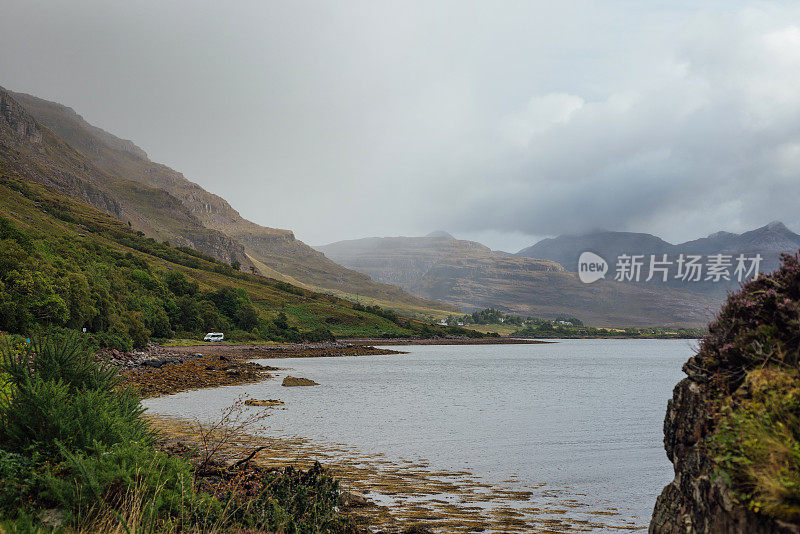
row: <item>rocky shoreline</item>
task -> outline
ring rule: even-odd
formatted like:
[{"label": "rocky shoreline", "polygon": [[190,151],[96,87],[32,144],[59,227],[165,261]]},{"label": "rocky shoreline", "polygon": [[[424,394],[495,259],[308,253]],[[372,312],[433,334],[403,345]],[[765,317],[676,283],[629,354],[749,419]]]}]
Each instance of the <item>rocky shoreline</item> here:
[{"label": "rocky shoreline", "polygon": [[500,338],[496,337],[482,338],[448,337],[438,337],[436,338],[355,338],[343,340],[346,343],[359,346],[366,346],[381,345],[385,346],[402,345],[487,345],[512,344],[537,344],[552,343],[557,341],[546,341],[529,339],[511,338]]},{"label": "rocky shoreline", "polygon": [[216,343],[218,344],[174,347],[151,344],[144,350],[124,353],[117,351],[108,351],[100,355],[109,359],[110,363],[120,368],[124,386],[136,388],[144,398],[166,395],[194,389],[254,383],[271,377],[269,372],[277,369],[250,361],[255,359],[276,358],[364,356],[371,355],[402,354],[402,352],[349,343],[312,343],[277,345],[239,345]]},{"label": "rocky shoreline", "polygon": [[401,351],[377,347],[374,345],[480,345],[503,344],[540,344],[548,341],[501,338],[469,338],[450,337],[423,339],[397,339],[363,338],[321,343],[269,344],[246,344],[214,343],[183,346],[170,346],[151,343],[144,350],[125,352],[111,350],[100,353],[112,364],[120,368],[124,385],[138,389],[144,398],[172,394],[188,390],[251,383],[270,378],[269,371],[277,370],[251,361],[258,359],[336,357],[405,354]]},{"label": "rocky shoreline", "polygon": [[[494,484],[467,470],[451,470],[433,469],[426,459],[390,459],[380,454],[366,453],[345,445],[314,442],[303,438],[266,436],[244,431],[238,433],[217,449],[210,482],[223,481],[242,472],[257,474],[272,470],[319,470],[318,463],[342,484],[341,510],[354,520],[361,534],[427,534],[440,533],[467,534],[477,532],[529,533],[616,532],[642,531],[642,525],[610,505],[598,508],[597,504],[584,501],[581,493],[540,483],[521,486],[514,477]],[[184,454],[202,449],[204,444],[196,423],[164,416],[147,415],[162,437],[160,445],[166,452]]]},{"label": "rocky shoreline", "polygon": [[[610,527],[607,523],[587,518],[567,519],[561,516],[566,507],[586,508],[584,514],[601,516],[615,522],[614,529],[635,530],[635,526],[621,517],[615,509],[596,511],[588,505],[578,504],[570,493],[537,485],[525,490],[488,484],[467,472],[431,471],[424,460],[418,465],[402,461],[394,466],[384,458],[360,457],[356,453],[307,442],[258,437],[237,430],[201,472],[200,483],[212,491],[227,488],[233,481],[246,483],[267,471],[305,469],[310,473],[322,470],[319,462],[343,483],[341,510],[355,520],[359,533],[423,534],[442,531],[467,533],[484,531],[527,532],[533,530],[559,532]],[[149,345],[147,350],[128,353],[106,352],[111,362],[120,367],[124,385],[139,389],[144,397],[155,397],[195,389],[252,383],[271,378],[276,368],[254,363],[253,359],[405,354],[399,351],[376,347],[363,340],[349,340],[333,343],[314,343],[275,345],[242,345],[221,343],[187,346]],[[191,458],[206,445],[197,423],[149,415],[161,438],[159,445],[165,452]],[[387,340],[394,344],[488,344],[456,340],[404,340]],[[280,400],[251,400],[243,406],[260,409],[283,405]],[[504,340],[515,344],[541,343],[522,340]],[[309,385],[294,377],[294,382],[285,385]],[[375,344],[387,344],[381,338]]]}]

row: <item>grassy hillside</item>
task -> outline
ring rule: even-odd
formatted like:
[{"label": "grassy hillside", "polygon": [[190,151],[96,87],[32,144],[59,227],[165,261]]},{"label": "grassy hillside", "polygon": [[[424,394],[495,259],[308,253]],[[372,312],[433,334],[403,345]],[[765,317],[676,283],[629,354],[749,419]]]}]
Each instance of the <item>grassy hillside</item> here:
[{"label": "grassy hillside", "polygon": [[85,328],[103,344],[125,348],[146,343],[151,337],[198,336],[207,331],[226,331],[241,339],[272,339],[283,341],[326,339],[328,330],[337,336],[430,335],[435,328],[401,318],[377,307],[369,309],[330,295],[317,293],[280,281],[233,270],[231,266],[188,248],[176,248],[148,238],[105,213],[25,179],[8,161],[0,161],[0,312],[0,329],[12,332],[28,332],[38,324],[78,329]]},{"label": "grassy hillside", "polygon": [[[265,275],[310,288],[345,295],[360,295],[402,307],[453,311],[454,307],[413,296],[394,286],[375,282],[370,277],[337,264],[296,238],[291,231],[261,226],[245,219],[222,198],[207,191],[169,167],[150,161],[145,152],[129,141],[120,139],[88,123],[70,108],[21,93],[10,93],[32,117],[50,129],[96,167],[119,180],[113,188],[113,196],[124,209],[132,209],[143,215],[142,226],[146,221],[149,226],[140,228],[148,235],[160,240],[167,239],[172,241],[176,235],[189,239],[196,230],[188,227],[185,220],[170,217],[171,212],[189,214],[204,230],[217,232],[243,246],[247,259],[237,258],[246,269],[252,264]],[[175,200],[178,206],[166,211],[153,211],[151,207],[164,205],[167,198],[153,201],[151,191],[155,189]],[[230,262],[225,252],[216,253],[212,250],[209,254]]]}]

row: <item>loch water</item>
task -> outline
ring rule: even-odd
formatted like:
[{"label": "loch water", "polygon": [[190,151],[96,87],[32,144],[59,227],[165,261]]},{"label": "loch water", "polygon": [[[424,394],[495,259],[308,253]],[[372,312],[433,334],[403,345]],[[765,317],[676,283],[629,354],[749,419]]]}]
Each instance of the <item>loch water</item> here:
[{"label": "loch water", "polygon": [[[674,475],[664,452],[662,428],[666,405],[675,384],[682,378],[681,365],[692,355],[696,342],[688,340],[561,340],[555,343],[524,345],[389,346],[409,353],[400,355],[256,360],[282,369],[276,378],[255,384],[192,391],[145,401],[151,412],[211,421],[243,394],[254,398],[282,399],[286,408],[272,411],[264,431],[275,436],[302,437],[323,443],[344,443],[366,453],[381,453],[387,457],[425,459],[433,469],[466,469],[489,481],[516,480],[521,484],[544,484],[577,492],[593,503],[615,507],[646,525],[658,494]],[[287,374],[313,379],[321,385],[312,387],[281,387],[280,378]]]}]

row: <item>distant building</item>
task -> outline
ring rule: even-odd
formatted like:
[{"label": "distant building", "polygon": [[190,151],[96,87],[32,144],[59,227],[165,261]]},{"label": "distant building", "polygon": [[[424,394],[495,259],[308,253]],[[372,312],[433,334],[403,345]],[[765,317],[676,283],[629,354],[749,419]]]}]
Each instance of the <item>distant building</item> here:
[{"label": "distant building", "polygon": [[559,320],[558,323],[564,326],[573,326],[573,323],[569,321]]}]

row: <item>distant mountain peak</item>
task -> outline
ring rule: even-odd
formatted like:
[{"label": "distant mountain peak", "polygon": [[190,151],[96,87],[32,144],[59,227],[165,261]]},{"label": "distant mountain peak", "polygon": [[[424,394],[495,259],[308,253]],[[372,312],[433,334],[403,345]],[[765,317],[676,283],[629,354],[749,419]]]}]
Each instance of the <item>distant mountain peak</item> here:
[{"label": "distant mountain peak", "polygon": [[730,232],[724,231],[717,231],[717,232],[707,235],[708,239],[719,239],[737,235]]},{"label": "distant mountain peak", "polygon": [[766,229],[776,231],[788,231],[788,228],[780,221],[776,221],[769,222],[764,228]]},{"label": "distant mountain peak", "polygon": [[456,239],[451,234],[445,231],[439,230],[430,233],[425,236],[425,237],[432,238],[441,238]]}]

